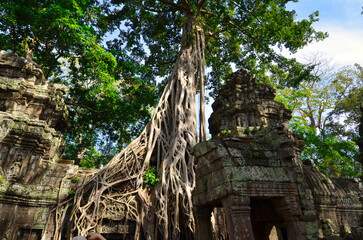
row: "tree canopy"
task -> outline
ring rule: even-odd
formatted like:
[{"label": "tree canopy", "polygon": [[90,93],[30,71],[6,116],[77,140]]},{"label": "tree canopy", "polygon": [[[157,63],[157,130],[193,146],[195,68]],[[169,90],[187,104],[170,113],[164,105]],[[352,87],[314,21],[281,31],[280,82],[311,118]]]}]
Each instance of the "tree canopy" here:
[{"label": "tree canopy", "polygon": [[206,66],[211,70],[207,73],[208,87],[217,90],[223,79],[231,73],[233,64],[236,68],[244,68],[250,71],[261,79],[267,81],[267,73],[271,74],[290,73],[284,78],[280,78],[279,86],[295,86],[303,79],[307,79],[312,68],[298,63],[295,59],[287,59],[280,54],[278,49],[285,48],[292,52],[296,51],[312,41],[324,39],[328,34],[313,29],[312,24],[318,20],[318,12],[312,13],[309,18],[301,21],[296,21],[296,12],[292,10],[286,10],[286,4],[291,1],[236,1],[232,0],[226,1],[169,1],[165,0],[131,1],[113,0],[112,3],[117,4],[114,12],[110,19],[114,19],[114,24],[120,29],[118,38],[109,44],[113,46],[124,46],[131,58],[138,62],[142,62],[151,69],[144,77],[168,77],[178,54],[175,50],[180,48],[182,23],[188,13],[196,17],[195,24],[203,28],[205,35],[205,52]]},{"label": "tree canopy", "polygon": [[131,139],[141,131],[144,125],[150,118],[150,108],[156,104],[156,90],[154,82],[149,82],[141,79],[138,75],[147,70],[128,59],[123,52],[109,51],[101,44],[109,29],[106,19],[107,15],[110,10],[105,3],[94,0],[69,0],[53,1],[21,0],[11,1],[5,0],[0,2],[0,48],[31,58],[42,66],[46,77],[54,82],[65,84],[69,89],[66,99],[70,113],[69,126],[65,134],[66,142],[66,150],[65,157],[77,160],[78,164],[83,159],[84,166],[99,167],[104,164],[118,151],[131,141]]},{"label": "tree canopy", "polygon": [[[312,41],[324,39],[328,34],[313,30],[312,24],[318,20],[318,12],[312,13],[309,18],[301,21],[296,21],[296,11],[286,9],[286,4],[291,1],[173,1],[162,0],[135,1],[111,0],[115,9],[109,17],[119,34],[115,40],[108,42],[108,47],[119,49],[121,45],[133,61],[141,62],[150,69],[142,78],[152,80],[157,77],[166,80],[170,75],[179,52],[174,49],[179,49],[182,44],[181,37],[183,22],[188,14],[195,17],[195,25],[203,29],[205,36],[203,56],[208,72],[203,72],[206,76],[200,79],[201,90],[200,136],[201,140],[205,140],[204,117],[204,84],[210,91],[210,96],[215,97],[220,85],[232,72],[232,66],[247,69],[263,82],[270,82],[270,75],[276,76],[279,86],[297,86],[301,80],[310,78],[312,67],[301,64],[294,59],[288,59],[281,55],[278,49],[286,48],[293,53]],[[284,78],[280,77],[285,74]]]},{"label": "tree canopy", "polygon": [[[14,1],[1,1],[0,6],[0,48],[31,58],[43,66],[46,77],[54,82],[66,84],[69,88],[67,98],[70,114],[69,127],[65,134],[66,142],[66,158],[76,159],[79,164],[83,158],[84,166],[102,166],[118,151],[127,145],[150,119],[151,107],[155,105],[163,87],[171,73],[182,43],[181,38],[183,22],[187,15],[193,15],[196,19],[195,23],[205,31],[205,49],[203,57],[209,70],[206,74],[206,83],[213,97],[220,85],[232,70],[232,65],[247,69],[264,81],[268,81],[267,74],[279,77],[278,86],[296,85],[308,76],[311,67],[300,64],[294,59],[285,59],[276,49],[284,47],[294,52],[311,41],[323,39],[327,34],[315,31],[311,25],[318,20],[318,12],[311,14],[308,20],[295,21],[296,13],[285,8],[288,1],[159,1],[124,1],[116,0],[108,1],[86,0],[81,1],[69,0],[55,1],[18,0]],[[156,78],[162,82],[158,93],[156,87]],[[200,102],[204,102],[204,95],[202,91]],[[204,123],[204,114],[202,113],[200,122]]]},{"label": "tree canopy", "polygon": [[362,166],[358,159],[358,150],[359,134],[358,129],[361,113],[359,108],[362,101],[362,68],[358,65],[346,67],[342,68],[335,73],[332,69],[322,69],[323,61],[318,62],[314,61],[315,69],[316,69],[314,79],[309,81],[303,81],[298,88],[287,88],[280,90],[277,99],[282,102],[289,108],[294,111],[294,116],[291,122],[291,127],[296,133],[304,138],[305,145],[303,149],[302,156],[303,160],[312,159],[321,171],[326,174],[333,176],[352,177],[361,177]]}]

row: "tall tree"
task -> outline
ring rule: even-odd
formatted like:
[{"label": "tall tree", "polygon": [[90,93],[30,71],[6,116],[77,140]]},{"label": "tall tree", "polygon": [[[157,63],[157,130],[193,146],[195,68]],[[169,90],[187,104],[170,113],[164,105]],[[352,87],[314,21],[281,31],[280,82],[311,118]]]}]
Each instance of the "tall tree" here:
[{"label": "tall tree", "polygon": [[[361,114],[359,126],[359,137],[357,143],[358,147],[359,145],[359,151],[358,160],[360,163],[362,167],[363,165],[363,104],[361,104],[360,108]],[[363,175],[362,173],[361,180],[362,182],[363,180]]]},{"label": "tall tree", "polygon": [[316,67],[314,74],[314,78],[308,81],[303,81],[298,88],[286,88],[280,91],[276,100],[283,102],[289,108],[294,111],[291,127],[300,135],[304,138],[305,145],[303,149],[302,156],[303,160],[312,159],[323,173],[330,175],[349,177],[359,177],[361,174],[362,167],[358,160],[357,142],[359,119],[360,113],[359,108],[359,104],[361,100],[362,84],[362,80],[359,76],[359,66],[353,67],[345,67],[334,73],[332,68],[326,69],[321,68],[323,62],[320,60],[313,63]]},{"label": "tall tree", "polygon": [[141,131],[145,123],[150,120],[150,108],[156,104],[156,91],[154,82],[142,81],[139,76],[146,69],[135,64],[129,59],[125,59],[122,52],[116,52],[110,53],[101,46],[102,41],[109,28],[106,23],[106,14],[110,11],[106,2],[94,0],[51,0],[47,1],[29,0],[5,0],[0,2],[0,48],[7,50],[32,59],[43,66],[45,76],[54,82],[65,84],[70,89],[65,98],[70,110],[69,127],[65,133],[66,143],[66,158],[76,159],[79,164],[82,158],[84,166],[95,167],[104,164],[127,144]]},{"label": "tall tree", "polygon": [[99,21],[96,19],[102,17],[101,9],[96,7],[97,1],[93,0],[76,1],[72,0],[52,1],[22,0],[16,0],[14,1],[6,0],[0,2],[0,31],[1,47],[6,50],[9,50],[25,57],[29,57],[42,64],[47,78],[61,73],[61,63],[58,61],[62,58],[81,56],[86,48],[97,44],[104,31],[106,30],[105,26],[98,26]]},{"label": "tall tree", "polygon": [[318,12],[311,14],[308,19],[297,22],[293,21],[296,15],[295,11],[288,11],[285,7],[288,1],[184,1],[160,1],[156,0],[142,1],[134,1],[112,0],[116,4],[120,4],[112,17],[115,21],[115,26],[121,25],[118,39],[113,42],[115,46],[124,46],[132,58],[139,62],[143,61],[151,70],[143,78],[152,78],[156,76],[166,79],[170,76],[177,56],[176,50],[181,46],[181,29],[185,16],[184,12],[191,11],[197,20],[195,24],[202,28],[205,33],[205,53],[206,67],[211,69],[207,76],[207,87],[211,89],[213,97],[223,80],[232,72],[232,63],[238,68],[246,68],[263,81],[268,80],[267,73],[289,72],[288,79],[281,79],[279,84],[283,86],[290,85],[296,85],[303,79],[307,79],[311,67],[300,64],[294,59],[288,59],[279,54],[275,46],[295,52],[314,39],[319,40],[323,39],[327,34],[315,31],[311,26],[313,22],[317,21]]},{"label": "tall tree", "polygon": [[[286,1],[205,1],[171,1],[167,0],[127,1],[115,0],[114,15],[110,18],[119,23],[120,38],[109,43],[110,49],[116,49],[122,46],[133,59],[143,63],[152,70],[142,75],[143,79],[152,78],[156,76],[165,77],[167,84],[151,121],[145,128],[142,134],[125,149],[111,160],[101,171],[89,179],[85,185],[78,189],[74,198],[70,229],[83,234],[101,224],[105,211],[116,215],[125,214],[124,221],[133,220],[138,223],[134,239],[139,239],[141,226],[145,237],[152,239],[191,239],[194,228],[194,221],[191,196],[191,192],[195,185],[194,174],[194,161],[190,151],[197,141],[195,105],[195,96],[197,84],[203,88],[204,68],[209,65],[213,69],[208,77],[211,84],[217,87],[222,78],[231,72],[231,64],[235,63],[239,67],[245,67],[257,75],[264,76],[268,70],[277,70],[276,65],[291,72],[290,84],[295,84],[308,73],[307,68],[293,60],[288,60],[275,52],[274,46],[285,47],[294,52],[311,41],[324,38],[325,34],[314,30],[311,25],[317,20],[317,13],[312,14],[309,20],[294,21],[295,12],[286,10]],[[144,174],[152,165],[156,166],[157,174],[160,181],[151,189],[144,183]],[[68,205],[64,205],[57,214],[60,225]],[[58,227],[55,234],[57,240],[61,237]],[[113,203],[113,209],[108,205],[109,200]]]},{"label": "tall tree", "polygon": [[353,65],[355,66],[347,66],[339,70],[335,76],[334,82],[342,82],[346,84],[340,88],[340,93],[334,112],[334,115],[344,115],[344,125],[349,126],[353,126],[351,129],[350,139],[358,138],[358,126],[360,122],[361,113],[360,108],[363,101],[363,67],[358,64]]},{"label": "tall tree", "polygon": [[343,116],[344,122],[343,124],[336,121],[332,125],[332,126],[336,132],[341,133],[340,129],[344,129],[347,134],[344,135],[349,139],[354,140],[359,147],[360,155],[356,158],[360,164],[360,170],[359,175],[363,180],[363,125],[362,121],[363,117],[363,68],[360,64],[356,64],[353,66],[349,66],[342,69],[338,72],[334,81],[338,82],[343,81],[347,83],[347,85],[337,103],[332,120],[337,119],[337,116]]}]

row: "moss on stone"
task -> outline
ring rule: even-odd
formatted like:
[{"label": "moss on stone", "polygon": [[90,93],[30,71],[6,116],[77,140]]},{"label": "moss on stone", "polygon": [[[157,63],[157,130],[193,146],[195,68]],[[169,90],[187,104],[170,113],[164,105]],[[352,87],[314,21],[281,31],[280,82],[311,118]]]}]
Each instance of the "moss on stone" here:
[{"label": "moss on stone", "polygon": [[200,143],[195,146],[194,151],[193,153],[195,157],[200,157],[198,156],[204,155],[209,152],[216,148],[217,147],[215,143],[216,142],[210,141],[206,142],[204,142]]},{"label": "moss on stone", "polygon": [[317,226],[315,222],[306,222],[305,225],[306,227],[307,237],[312,239],[316,239],[316,238],[318,234],[318,230]]}]

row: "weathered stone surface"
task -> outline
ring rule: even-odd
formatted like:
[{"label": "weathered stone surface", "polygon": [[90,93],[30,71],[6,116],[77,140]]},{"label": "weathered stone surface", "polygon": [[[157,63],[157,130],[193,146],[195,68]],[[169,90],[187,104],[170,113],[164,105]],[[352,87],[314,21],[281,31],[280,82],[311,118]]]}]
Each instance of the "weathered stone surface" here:
[{"label": "weathered stone surface", "polygon": [[240,127],[246,129],[250,128],[251,133],[254,127],[260,127],[269,125],[273,125],[277,123],[286,125],[291,117],[291,111],[283,107],[284,104],[274,101],[275,95],[275,91],[271,86],[260,83],[256,83],[256,79],[251,76],[246,70],[239,70],[231,75],[226,81],[226,85],[221,88],[218,96],[212,106],[214,110],[209,120],[209,128],[210,132],[213,136],[228,130],[237,132],[237,136],[242,134]]},{"label": "weathered stone surface", "polygon": [[17,55],[8,53],[4,51],[0,51],[0,111],[19,120],[20,121],[33,120],[43,122],[48,126],[58,131],[62,130],[66,125],[67,113],[65,104],[62,97],[66,91],[66,87],[62,85],[49,83],[44,77],[43,73],[39,65],[30,60],[19,57]]},{"label": "weathered stone surface", "polygon": [[[274,102],[275,92],[269,85],[255,83],[255,79],[250,76],[246,71],[241,70],[231,75],[226,84],[222,88],[213,106],[214,111],[209,120],[211,132],[213,136],[212,140],[198,144],[195,148],[194,154],[197,159],[196,186],[193,192],[193,200],[196,208],[211,211],[222,206],[226,214],[224,223],[227,227],[230,239],[268,239],[272,229],[276,232],[272,234],[279,239],[318,239],[318,237],[337,237],[339,230],[338,226],[344,225],[350,228],[362,225],[362,190],[354,180],[332,179],[325,176],[318,171],[312,162],[308,162],[304,166],[301,160],[301,151],[303,143],[288,127],[287,123],[291,117],[291,112],[280,103]],[[220,236],[224,233],[214,232],[211,234],[197,234],[198,239],[207,239],[206,236]],[[201,226],[204,232],[208,229],[212,229],[204,219]],[[243,201],[231,201],[231,199],[243,199]],[[213,229],[221,229],[221,226],[213,226]]]},{"label": "weathered stone surface", "polygon": [[73,162],[61,161],[64,143],[60,131],[66,126],[67,110],[62,97],[66,90],[64,86],[49,83],[45,78],[39,65],[32,61],[0,50],[0,172],[2,179],[0,186],[0,239],[14,240],[19,239],[40,239],[50,213],[59,201],[69,197],[69,190],[75,190],[78,183],[71,181],[72,175],[78,171],[79,166],[74,166]]},{"label": "weathered stone surface", "polygon": [[[52,239],[54,228],[54,211],[59,202],[67,199],[76,192],[77,188],[86,181],[86,175],[91,176],[96,170],[86,170],[74,165],[74,161],[61,159],[64,146],[61,131],[66,127],[67,111],[63,98],[67,88],[61,85],[49,83],[44,77],[40,66],[32,61],[0,50],[0,173],[3,177],[0,186],[0,240],[16,240],[20,239],[45,240]],[[104,223],[98,230],[110,239],[131,239],[135,232],[136,226],[135,222],[125,222],[118,206],[109,202],[105,209]],[[135,209],[140,209],[133,197],[130,201],[134,203]],[[128,209],[124,209],[125,214]]]},{"label": "weathered stone surface", "polygon": [[29,59],[19,57],[15,54],[9,53],[5,51],[1,50],[0,53],[1,57],[0,62],[0,75],[5,76],[11,78],[22,78],[27,80],[36,84],[42,83],[44,79],[43,70],[42,72],[41,67]]},{"label": "weathered stone surface", "polygon": [[[329,236],[331,231],[331,235],[337,235],[342,227],[343,226],[348,228],[362,226],[363,224],[363,192],[359,185],[359,181],[355,179],[330,178],[319,172],[317,168],[313,164],[304,165],[304,176],[312,192],[314,203],[316,207],[317,217],[323,221],[321,227],[323,236]],[[329,227],[325,226],[326,222],[330,223]],[[335,226],[333,229],[331,226]]]},{"label": "weathered stone surface", "polygon": [[66,125],[67,110],[64,102],[62,96],[65,92],[65,87],[57,84],[51,84],[45,79],[42,71],[39,65],[28,59],[21,58],[16,55],[1,51],[0,54],[0,173],[6,181],[20,181],[24,183],[28,183],[50,163],[59,159],[62,153],[63,145],[63,141],[60,132]]}]

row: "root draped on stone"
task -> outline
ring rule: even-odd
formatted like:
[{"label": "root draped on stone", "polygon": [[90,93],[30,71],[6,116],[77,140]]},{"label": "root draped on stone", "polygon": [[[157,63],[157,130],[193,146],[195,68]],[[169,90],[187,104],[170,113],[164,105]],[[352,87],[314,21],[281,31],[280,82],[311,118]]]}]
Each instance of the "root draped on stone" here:
[{"label": "root draped on stone", "polygon": [[[117,155],[102,169],[91,177],[77,190],[73,200],[58,206],[54,218],[56,226],[53,232],[48,228],[47,232],[56,240],[60,240],[64,234],[71,237],[75,234],[84,235],[92,231],[99,231],[105,217],[122,221],[126,224],[130,221],[136,221],[136,228],[134,239],[140,239],[141,229],[147,239],[155,239],[159,236],[164,239],[185,239],[192,234],[195,228],[192,200],[192,191],[195,185],[194,158],[191,154],[192,147],[197,143],[195,98],[197,82],[203,77],[205,64],[204,55],[204,31],[195,25],[195,17],[187,16],[184,24],[181,49],[172,74],[156,109],[151,121],[145,128],[139,137]],[[156,166],[159,182],[149,190],[144,183],[144,172],[151,165]]]}]

